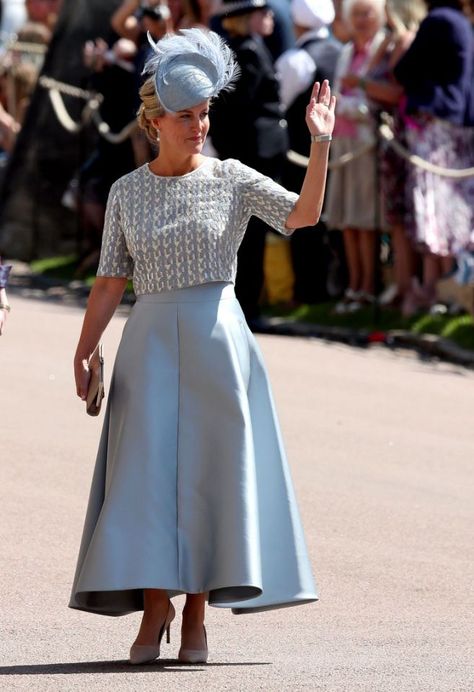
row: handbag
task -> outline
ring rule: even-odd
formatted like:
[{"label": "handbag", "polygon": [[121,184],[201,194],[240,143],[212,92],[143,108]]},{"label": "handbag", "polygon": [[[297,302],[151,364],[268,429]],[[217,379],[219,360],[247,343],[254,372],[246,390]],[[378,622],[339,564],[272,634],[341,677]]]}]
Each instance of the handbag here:
[{"label": "handbag", "polygon": [[102,401],[105,395],[104,380],[104,368],[103,345],[99,344],[91,356],[88,364],[91,374],[86,401],[86,413],[91,416],[96,416],[100,413]]}]

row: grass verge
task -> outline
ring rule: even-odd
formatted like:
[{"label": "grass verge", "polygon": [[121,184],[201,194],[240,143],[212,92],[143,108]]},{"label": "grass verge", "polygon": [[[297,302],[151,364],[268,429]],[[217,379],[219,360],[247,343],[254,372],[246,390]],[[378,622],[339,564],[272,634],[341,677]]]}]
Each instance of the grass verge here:
[{"label": "grass verge", "polygon": [[91,270],[81,275],[77,275],[78,259],[77,255],[65,255],[45,258],[34,260],[30,263],[31,271],[35,274],[42,275],[52,279],[57,279],[63,282],[70,282],[76,280],[82,281],[88,285],[92,285],[95,277],[95,271]]},{"label": "grass verge", "polygon": [[[419,334],[435,334],[450,340],[463,348],[474,351],[474,318],[469,315],[437,315],[423,314],[404,318],[399,311],[392,309],[365,308],[353,313],[338,315],[334,313],[334,301],[315,305],[303,305],[295,309],[290,309],[279,306],[273,306],[265,311],[267,315],[284,317],[291,320],[316,324],[323,326],[335,326],[368,331],[380,331],[401,330]],[[67,282],[79,279],[92,286],[96,271],[91,270],[80,278],[75,275],[79,259],[74,255],[68,255],[35,260],[30,264],[32,272],[62,281]],[[130,285],[127,290],[132,290]]]},{"label": "grass verge", "polygon": [[425,314],[408,317],[402,316],[400,312],[394,309],[365,308],[353,313],[339,315],[334,313],[334,302],[315,305],[304,305],[292,310],[277,307],[273,307],[267,311],[268,315],[285,317],[298,322],[306,322],[323,326],[335,326],[372,332],[377,331],[385,332],[393,330],[401,330],[411,332],[415,334],[435,334],[450,340],[461,347],[474,351],[474,319],[469,315],[435,315]]}]

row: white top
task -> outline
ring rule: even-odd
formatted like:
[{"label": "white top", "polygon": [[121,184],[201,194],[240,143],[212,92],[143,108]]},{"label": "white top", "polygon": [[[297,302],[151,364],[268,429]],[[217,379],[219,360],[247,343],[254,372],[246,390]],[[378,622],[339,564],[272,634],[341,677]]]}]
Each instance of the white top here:
[{"label": "white top", "polygon": [[233,159],[222,161],[207,157],[199,168],[182,176],[158,176],[152,173],[147,163],[116,181],[111,188],[107,206],[98,276],[133,278],[135,295],[173,290],[215,281],[235,281],[237,253],[251,215],[255,215],[281,233],[289,235],[293,232],[284,226],[298,196],[267,177]]},{"label": "white top", "polygon": [[329,32],[325,26],[317,30],[309,30],[302,35],[296,42],[295,47],[287,50],[278,58],[275,64],[276,73],[280,86],[280,99],[286,111],[300,93],[306,91],[313,81],[317,66],[312,58],[306,50],[300,47],[312,39],[317,38],[328,38]]}]

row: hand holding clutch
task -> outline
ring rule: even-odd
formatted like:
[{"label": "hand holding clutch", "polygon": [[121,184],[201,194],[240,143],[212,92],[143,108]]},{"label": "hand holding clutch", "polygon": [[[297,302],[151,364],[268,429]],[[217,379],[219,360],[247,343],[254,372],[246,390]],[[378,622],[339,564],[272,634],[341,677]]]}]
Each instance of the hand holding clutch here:
[{"label": "hand holding clutch", "polygon": [[87,395],[86,404],[86,411],[88,415],[96,416],[100,413],[102,401],[105,395],[104,382],[104,368],[103,347],[100,343],[91,356],[88,363],[91,374]]}]

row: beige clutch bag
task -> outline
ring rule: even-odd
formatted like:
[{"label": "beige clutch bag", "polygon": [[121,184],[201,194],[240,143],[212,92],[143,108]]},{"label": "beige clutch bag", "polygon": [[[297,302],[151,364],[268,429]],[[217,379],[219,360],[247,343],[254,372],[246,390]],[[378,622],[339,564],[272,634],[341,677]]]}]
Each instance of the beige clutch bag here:
[{"label": "beige clutch bag", "polygon": [[100,413],[102,401],[105,395],[104,382],[104,369],[103,346],[99,344],[90,358],[89,363],[89,367],[91,374],[87,396],[86,405],[86,413],[92,416],[96,416]]}]

